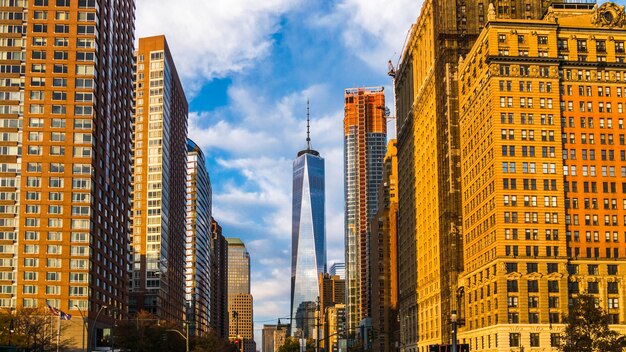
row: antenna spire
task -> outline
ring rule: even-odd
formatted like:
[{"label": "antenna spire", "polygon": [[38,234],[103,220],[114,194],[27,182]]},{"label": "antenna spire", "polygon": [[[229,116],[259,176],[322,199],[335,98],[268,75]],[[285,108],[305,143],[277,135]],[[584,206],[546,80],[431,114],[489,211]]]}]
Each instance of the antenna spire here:
[{"label": "antenna spire", "polygon": [[307,150],[311,150],[310,141],[310,112],[309,101],[307,98],[307,139],[306,137],[307,145]]}]

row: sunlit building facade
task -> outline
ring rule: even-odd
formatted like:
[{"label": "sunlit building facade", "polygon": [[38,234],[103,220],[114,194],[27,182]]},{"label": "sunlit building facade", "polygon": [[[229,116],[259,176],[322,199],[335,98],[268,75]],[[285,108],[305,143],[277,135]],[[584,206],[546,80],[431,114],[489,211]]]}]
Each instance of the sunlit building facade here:
[{"label": "sunlit building facade", "polygon": [[228,300],[229,340],[243,340],[244,352],[256,352],[256,347],[254,339],[253,320],[253,298],[250,292],[250,257],[244,243],[238,238],[226,238],[228,245]]},{"label": "sunlit building facade", "polygon": [[[102,329],[112,326],[114,315],[119,318],[127,313],[127,279],[132,150],[134,1],[16,1],[0,2],[0,149],[0,309],[45,308],[46,304],[75,315],[84,312],[89,330],[95,328],[95,336],[102,337]],[[81,337],[81,327],[67,323],[67,334],[74,336],[74,344],[87,343]],[[102,313],[97,328],[93,326],[95,316],[102,306],[112,307]]]},{"label": "sunlit building facade", "polygon": [[350,331],[355,332],[361,320],[369,316],[369,294],[368,261],[370,256],[369,245],[369,219],[376,213],[378,202],[378,186],[382,180],[383,160],[386,150],[386,130],[385,99],[383,86],[369,88],[351,88],[345,90],[344,141],[345,214],[345,244],[346,288],[347,292],[346,307],[347,326]]},{"label": "sunlit building facade", "polygon": [[296,159],[293,163],[293,192],[292,215],[292,261],[291,284],[291,336],[312,337],[315,323],[313,316],[316,309],[319,296],[318,274],[326,272],[325,206],[325,177],[324,160],[317,151],[310,149],[310,139],[307,135],[307,149],[300,151]]},{"label": "sunlit building facade", "polygon": [[187,142],[186,221],[186,259],[185,263],[186,293],[185,297],[187,306],[186,311],[186,319],[190,324],[192,334],[201,335],[207,333],[210,327],[210,321],[214,318],[211,314],[211,304],[212,291],[218,287],[213,287],[212,275],[219,274],[213,272],[213,237],[211,232],[212,226],[212,192],[210,178],[206,166],[204,155],[200,147],[194,142],[188,138]]},{"label": "sunlit building facade", "polygon": [[150,312],[165,320],[180,322],[185,316],[185,239],[186,217],[185,204],[187,163],[186,158],[187,124],[188,104],[164,35],[139,39],[136,55],[136,73],[134,136],[132,231],[131,236],[132,273],[130,279],[130,311],[135,312],[142,310]]},{"label": "sunlit building facade", "polygon": [[459,77],[464,243],[464,270],[459,280],[463,325],[458,338],[473,351],[513,351],[530,350],[557,351],[565,326],[562,318],[579,293],[588,293],[597,298],[599,306],[608,313],[611,328],[623,334],[626,330],[626,316],[624,276],[626,272],[626,160],[624,113],[626,87],[625,16],[623,7],[608,2],[596,8],[594,3],[577,3],[551,7],[542,20],[504,21],[492,15],[472,49],[459,65]]},{"label": "sunlit building facade", "polygon": [[[418,19],[410,30],[395,76],[395,88],[398,141],[398,274],[400,333],[400,350],[426,352],[430,345],[448,344],[451,340],[451,313],[457,309],[457,282],[459,273],[463,270],[461,187],[458,87],[457,71],[459,58],[466,55],[488,21],[490,0],[475,0],[462,2],[449,0],[424,0]],[[549,5],[550,1],[528,0],[496,1],[492,13],[499,18],[512,20],[542,17]]]},{"label": "sunlit building facade", "polygon": [[327,337],[329,332],[329,326],[327,322],[328,317],[327,313],[329,308],[340,305],[345,309],[345,280],[336,275],[327,274],[319,274],[319,292],[318,323],[323,330],[320,332],[320,336],[324,339],[320,342],[320,347],[326,350],[330,351],[331,345],[330,341]]}]

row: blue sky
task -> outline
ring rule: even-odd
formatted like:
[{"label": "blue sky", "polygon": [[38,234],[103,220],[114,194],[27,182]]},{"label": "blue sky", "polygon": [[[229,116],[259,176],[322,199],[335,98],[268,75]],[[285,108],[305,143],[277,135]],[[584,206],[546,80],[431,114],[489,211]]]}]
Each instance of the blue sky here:
[{"label": "blue sky", "polygon": [[387,89],[387,105],[391,106],[390,80],[387,74],[387,60],[397,61],[410,26],[418,16],[420,0],[179,0],[137,0],[137,37],[166,34],[190,103],[189,135],[204,149],[213,186],[214,217],[220,222],[227,237],[241,237],[246,244],[252,257],[252,286],[257,344],[261,343],[259,332],[262,325],[289,315],[291,230],[291,171],[293,158],[305,145],[306,99],[311,100],[312,144],[326,160],[327,203],[326,208],[328,255],[329,266],[334,262],[343,260],[343,88],[384,85]]},{"label": "blue sky", "polygon": [[375,0],[302,1],[288,0],[180,0],[137,0],[137,37],[165,34],[184,85],[190,105],[189,135],[204,149],[213,186],[214,217],[222,224],[226,237],[241,237],[248,247],[252,260],[252,289],[256,329],[289,315],[291,230],[291,169],[296,153],[305,147],[306,99],[311,101],[312,144],[326,160],[327,202],[326,206],[328,255],[329,265],[343,258],[343,88],[385,85],[388,89],[391,82],[387,74],[387,59],[397,60],[410,25],[417,18],[419,6],[414,0],[379,1]]}]

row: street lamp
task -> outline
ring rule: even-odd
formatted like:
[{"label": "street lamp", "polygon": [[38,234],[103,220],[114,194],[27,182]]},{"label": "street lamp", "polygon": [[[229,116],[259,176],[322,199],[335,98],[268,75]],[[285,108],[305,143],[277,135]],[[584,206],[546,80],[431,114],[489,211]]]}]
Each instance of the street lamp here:
[{"label": "street lamp", "polygon": [[92,329],[92,333],[93,345],[94,350],[96,349],[97,345],[97,338],[96,333],[97,321],[99,316],[103,310],[108,308],[108,306],[106,305],[102,305],[98,311],[94,320],[94,325]]},{"label": "street lamp", "polygon": [[14,321],[12,317],[11,318],[9,328],[9,346],[11,346],[12,335],[15,331],[14,326]]},{"label": "street lamp", "polygon": [[189,323],[187,322],[185,322],[186,331],[186,335],[183,335],[179,330],[173,329],[169,329],[165,331],[175,332],[185,339],[186,345],[186,352],[188,352],[190,351],[189,342]]},{"label": "street lamp", "polygon": [[235,318],[236,324],[235,337],[237,341],[241,343],[241,346],[237,346],[238,350],[240,350],[240,352],[243,348],[243,344],[240,339],[239,334],[239,315],[237,311],[233,311],[232,314],[234,320]]},{"label": "street lamp", "polygon": [[76,307],[78,309],[83,321],[82,338],[82,350],[85,351],[85,332],[87,328],[86,325],[86,320],[82,310],[81,309],[78,305],[74,305],[74,307]]},{"label": "street lamp", "polygon": [[451,352],[457,352],[457,314],[456,310],[452,310],[451,314],[452,332],[452,341]]}]

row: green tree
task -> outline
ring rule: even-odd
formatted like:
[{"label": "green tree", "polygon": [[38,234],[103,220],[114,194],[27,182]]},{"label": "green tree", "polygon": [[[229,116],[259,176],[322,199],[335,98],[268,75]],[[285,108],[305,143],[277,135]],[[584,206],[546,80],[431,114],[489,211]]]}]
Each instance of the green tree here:
[{"label": "green tree", "polygon": [[[6,310],[0,312],[0,345],[10,345],[15,347],[40,351],[56,351],[57,345],[57,341],[58,317],[51,315],[48,309],[42,308],[37,309],[31,308],[23,308],[16,310]],[[65,351],[73,339],[68,339],[64,333],[67,326],[64,321],[61,325],[61,338],[59,342],[59,350]]]},{"label": "green tree", "polygon": [[567,325],[563,335],[563,343],[561,346],[561,351],[566,352],[622,352],[626,345],[626,339],[616,332],[609,329],[609,315],[599,307],[595,298],[588,294],[579,294],[569,312],[569,315],[564,317],[564,321]]},{"label": "green tree", "polygon": [[215,333],[210,332],[202,336],[197,337],[192,340],[192,352],[237,352],[237,348],[228,340],[219,338]]},{"label": "green tree", "polygon": [[[297,338],[291,337],[287,337],[284,344],[278,349],[278,352],[299,352],[300,350],[300,346],[299,339]],[[306,345],[306,351],[309,352],[314,352],[315,350],[315,344],[313,340],[312,339],[308,339]]]},{"label": "green tree", "polygon": [[167,330],[177,329],[182,331],[180,326],[159,319],[155,316],[145,311],[141,311],[134,317],[130,319],[118,322],[115,332],[115,343],[116,347],[123,351],[144,352],[185,352],[185,340],[178,334]]}]

